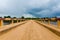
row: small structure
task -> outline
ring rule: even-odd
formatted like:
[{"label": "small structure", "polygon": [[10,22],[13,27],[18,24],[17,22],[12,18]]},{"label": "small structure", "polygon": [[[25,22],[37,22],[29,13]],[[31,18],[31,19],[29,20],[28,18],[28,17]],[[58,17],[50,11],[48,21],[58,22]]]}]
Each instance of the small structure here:
[{"label": "small structure", "polygon": [[17,18],[11,18],[12,22],[12,25],[16,20],[17,22]]},{"label": "small structure", "polygon": [[60,18],[57,18],[57,23],[59,29],[60,27]]},{"label": "small structure", "polygon": [[50,18],[45,18],[45,21],[49,22],[47,23],[50,24]]},{"label": "small structure", "polygon": [[51,18],[52,21],[54,21],[58,18]]},{"label": "small structure", "polygon": [[11,20],[11,18],[4,18],[4,20]]},{"label": "small structure", "polygon": [[0,18],[0,26],[3,26],[3,22],[4,18]]}]

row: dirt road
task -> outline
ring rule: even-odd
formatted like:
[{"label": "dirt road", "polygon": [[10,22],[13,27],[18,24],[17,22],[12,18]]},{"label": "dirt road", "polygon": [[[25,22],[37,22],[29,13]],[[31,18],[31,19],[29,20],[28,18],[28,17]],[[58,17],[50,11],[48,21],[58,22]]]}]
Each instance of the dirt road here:
[{"label": "dirt road", "polygon": [[0,40],[60,40],[60,37],[55,34],[46,28],[41,25],[40,25],[34,21],[32,20],[31,20],[26,23],[15,28],[5,33],[0,36]]}]

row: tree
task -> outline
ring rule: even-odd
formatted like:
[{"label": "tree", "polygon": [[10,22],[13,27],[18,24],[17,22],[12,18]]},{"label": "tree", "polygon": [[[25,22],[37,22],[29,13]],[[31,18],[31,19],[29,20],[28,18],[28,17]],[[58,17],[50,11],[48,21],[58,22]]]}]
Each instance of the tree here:
[{"label": "tree", "polygon": [[20,17],[23,19],[24,19],[24,16]]},{"label": "tree", "polygon": [[4,18],[7,18],[5,15]]},{"label": "tree", "polygon": [[4,18],[11,18],[11,16],[4,16]]},{"label": "tree", "polygon": [[12,18],[16,18],[18,17],[14,17]]},{"label": "tree", "polygon": [[0,18],[2,18],[1,16]]},{"label": "tree", "polygon": [[55,17],[51,17],[53,18],[57,18],[56,15]]},{"label": "tree", "polygon": [[11,16],[7,16],[7,18],[11,18]]}]

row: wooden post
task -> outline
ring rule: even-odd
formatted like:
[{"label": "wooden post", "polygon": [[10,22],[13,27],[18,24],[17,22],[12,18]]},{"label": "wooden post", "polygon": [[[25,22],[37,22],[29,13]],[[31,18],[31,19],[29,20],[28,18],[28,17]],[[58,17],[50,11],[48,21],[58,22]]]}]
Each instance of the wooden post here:
[{"label": "wooden post", "polygon": [[42,18],[41,21],[42,23]]},{"label": "wooden post", "polygon": [[0,20],[0,26],[3,26],[3,20]]},{"label": "wooden post", "polygon": [[57,20],[57,23],[59,29],[60,27],[60,20]]},{"label": "wooden post", "polygon": [[42,22],[41,19],[40,22]]},{"label": "wooden post", "polygon": [[12,25],[14,22],[14,20],[12,20]]},{"label": "wooden post", "polygon": [[43,19],[44,24],[45,23],[45,19]]},{"label": "wooden post", "polygon": [[20,20],[17,20],[17,24],[19,21]]},{"label": "wooden post", "polygon": [[50,26],[50,19],[48,19],[48,23]]}]

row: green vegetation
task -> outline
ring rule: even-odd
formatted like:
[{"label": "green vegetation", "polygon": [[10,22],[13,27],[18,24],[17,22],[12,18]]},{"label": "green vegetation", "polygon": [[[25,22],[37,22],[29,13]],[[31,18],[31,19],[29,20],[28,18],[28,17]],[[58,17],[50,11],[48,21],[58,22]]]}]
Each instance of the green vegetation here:
[{"label": "green vegetation", "polygon": [[[37,18],[29,18],[31,17],[26,18],[23,16],[19,17],[22,19],[29,20],[36,20],[45,19],[49,19],[50,20],[52,18],[58,18],[56,16],[54,17],[49,18],[49,17]],[[3,17],[6,18],[17,18],[17,17],[5,16]],[[1,16],[0,18],[2,18]]]},{"label": "green vegetation", "polygon": [[1,16],[0,18],[2,18]]},{"label": "green vegetation", "polygon": [[12,18],[16,18],[18,17],[14,17]]},{"label": "green vegetation", "polygon": [[11,16],[4,16],[4,18],[11,18]]},{"label": "green vegetation", "polygon": [[24,19],[24,16],[22,16],[21,19]]}]

